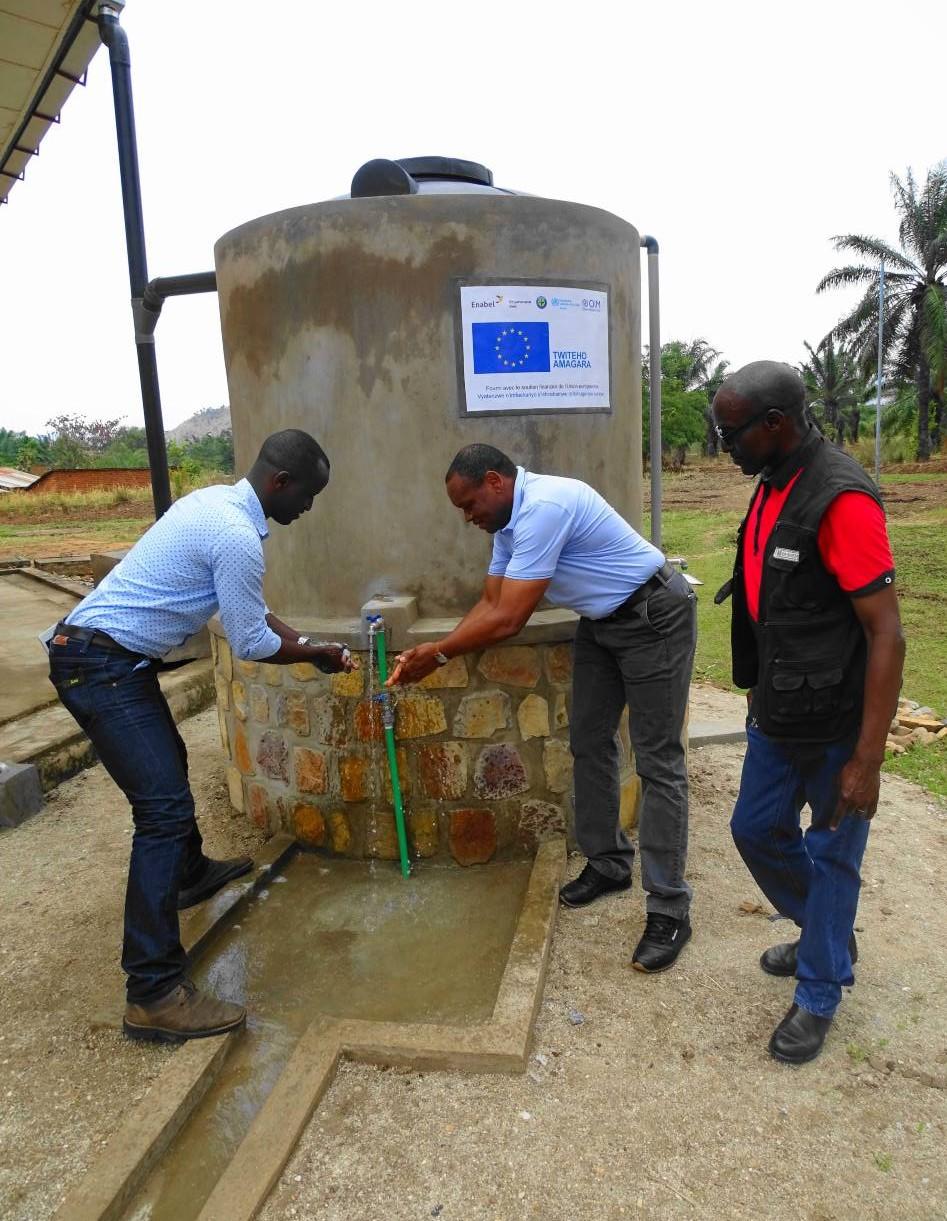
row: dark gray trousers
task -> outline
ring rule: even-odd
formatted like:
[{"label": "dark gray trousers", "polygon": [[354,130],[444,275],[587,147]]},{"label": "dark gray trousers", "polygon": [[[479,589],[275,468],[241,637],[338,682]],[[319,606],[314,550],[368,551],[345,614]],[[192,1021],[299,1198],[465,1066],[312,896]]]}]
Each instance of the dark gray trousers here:
[{"label": "dark gray trousers", "polygon": [[570,740],[574,763],[576,837],[592,866],[610,878],[627,878],[633,865],[634,847],[619,825],[619,745],[616,735],[624,705],[629,707],[629,731],[642,791],[639,826],[642,878],[648,910],[680,918],[687,914],[692,892],[684,877],[688,826],[688,780],[682,735],[696,641],[696,596],[682,575],[676,572],[668,582],[622,616],[596,620],[580,618],[574,644],[573,697]]}]

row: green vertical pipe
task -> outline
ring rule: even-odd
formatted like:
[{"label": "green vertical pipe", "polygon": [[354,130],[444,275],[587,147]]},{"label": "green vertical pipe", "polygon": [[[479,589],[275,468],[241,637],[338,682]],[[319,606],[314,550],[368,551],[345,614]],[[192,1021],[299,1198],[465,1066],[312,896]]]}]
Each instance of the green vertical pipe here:
[{"label": "green vertical pipe", "polygon": [[[385,720],[384,732],[393,793],[396,828],[399,847],[402,876],[408,878],[410,871],[401,789],[396,753],[394,730],[390,713],[390,693],[383,691],[383,713],[388,713]],[[377,630],[375,635],[380,685],[383,689],[388,677],[385,637],[385,630]]]}]

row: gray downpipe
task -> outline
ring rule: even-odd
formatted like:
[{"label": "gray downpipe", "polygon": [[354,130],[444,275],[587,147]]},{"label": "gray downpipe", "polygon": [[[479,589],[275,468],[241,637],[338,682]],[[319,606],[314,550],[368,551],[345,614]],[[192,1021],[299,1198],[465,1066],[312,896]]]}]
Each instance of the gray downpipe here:
[{"label": "gray downpipe", "polygon": [[661,361],[659,293],[658,242],[653,236],[643,235],[640,240],[641,247],[647,250],[648,262],[649,322],[650,405],[650,444],[649,449],[651,496],[651,524],[650,539],[654,546],[661,548],[662,532],[662,492]]},{"label": "gray downpipe", "polygon": [[135,335],[155,516],[160,517],[171,505],[171,494],[153,335],[138,328],[138,315],[148,279],[128,41],[119,19],[125,0],[112,0],[98,4],[97,14],[100,37],[109,52],[112,80],[132,308],[135,322]]}]

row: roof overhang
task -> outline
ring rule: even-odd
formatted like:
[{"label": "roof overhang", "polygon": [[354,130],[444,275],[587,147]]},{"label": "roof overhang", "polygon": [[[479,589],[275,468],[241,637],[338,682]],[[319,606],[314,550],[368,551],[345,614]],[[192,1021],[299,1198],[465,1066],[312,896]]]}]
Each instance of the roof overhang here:
[{"label": "roof overhang", "polygon": [[0,203],[4,203],[16,182],[22,179],[31,157],[37,155],[43,137],[53,123],[58,123],[61,110],[75,85],[84,84],[88,65],[101,44],[94,12],[98,0],[0,0]]}]

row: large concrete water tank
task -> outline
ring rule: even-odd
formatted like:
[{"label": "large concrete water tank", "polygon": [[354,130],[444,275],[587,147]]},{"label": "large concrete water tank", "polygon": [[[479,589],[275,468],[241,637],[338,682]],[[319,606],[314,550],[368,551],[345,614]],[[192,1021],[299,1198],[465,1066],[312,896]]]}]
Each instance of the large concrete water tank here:
[{"label": "large concrete water tank", "polygon": [[[578,477],[591,483],[636,526],[641,516],[639,235],[632,225],[600,209],[498,189],[483,166],[436,157],[396,162],[371,163],[354,177],[353,196],[299,207],[251,221],[220,238],[215,251],[223,336],[238,471],[247,468],[265,435],[286,427],[303,427],[321,442],[332,462],[332,480],[312,511],[290,529],[274,528],[267,550],[267,598],[274,611],[289,619],[349,619],[370,597],[384,593],[413,594],[421,616],[455,616],[477,598],[490,545],[447,501],[442,480],[450,459],[466,442],[489,441],[529,469]],[[594,287],[608,295],[609,410],[573,411],[550,408],[474,416],[465,412],[461,291],[463,285],[562,288],[577,294]]]},{"label": "large concrete water tank", "polygon": [[[290,528],[274,527],[267,547],[267,601],[276,613],[301,630],[365,648],[365,604],[384,614],[391,649],[439,638],[478,598],[490,555],[490,540],[453,509],[444,491],[445,470],[458,448],[474,440],[494,444],[528,469],[586,479],[636,526],[641,516],[641,411],[639,329],[639,235],[631,225],[600,209],[499,190],[484,166],[438,158],[364,165],[353,180],[351,196],[282,212],[250,222],[222,237],[216,247],[217,277],[238,471],[247,469],[267,434],[291,426],[312,432],[331,457],[332,479],[312,510]],[[515,640],[453,661],[397,699],[395,726],[411,853],[470,864],[531,850],[546,834],[572,834],[572,763],[568,744],[574,614],[541,608]],[[234,659],[218,625],[211,624],[219,715],[232,803],[264,828],[289,830],[308,846],[347,856],[398,857],[394,819],[381,775],[379,709],[370,664],[350,675],[322,676],[309,664],[283,667]],[[639,788],[622,725],[621,818],[626,829],[634,824]]]}]

